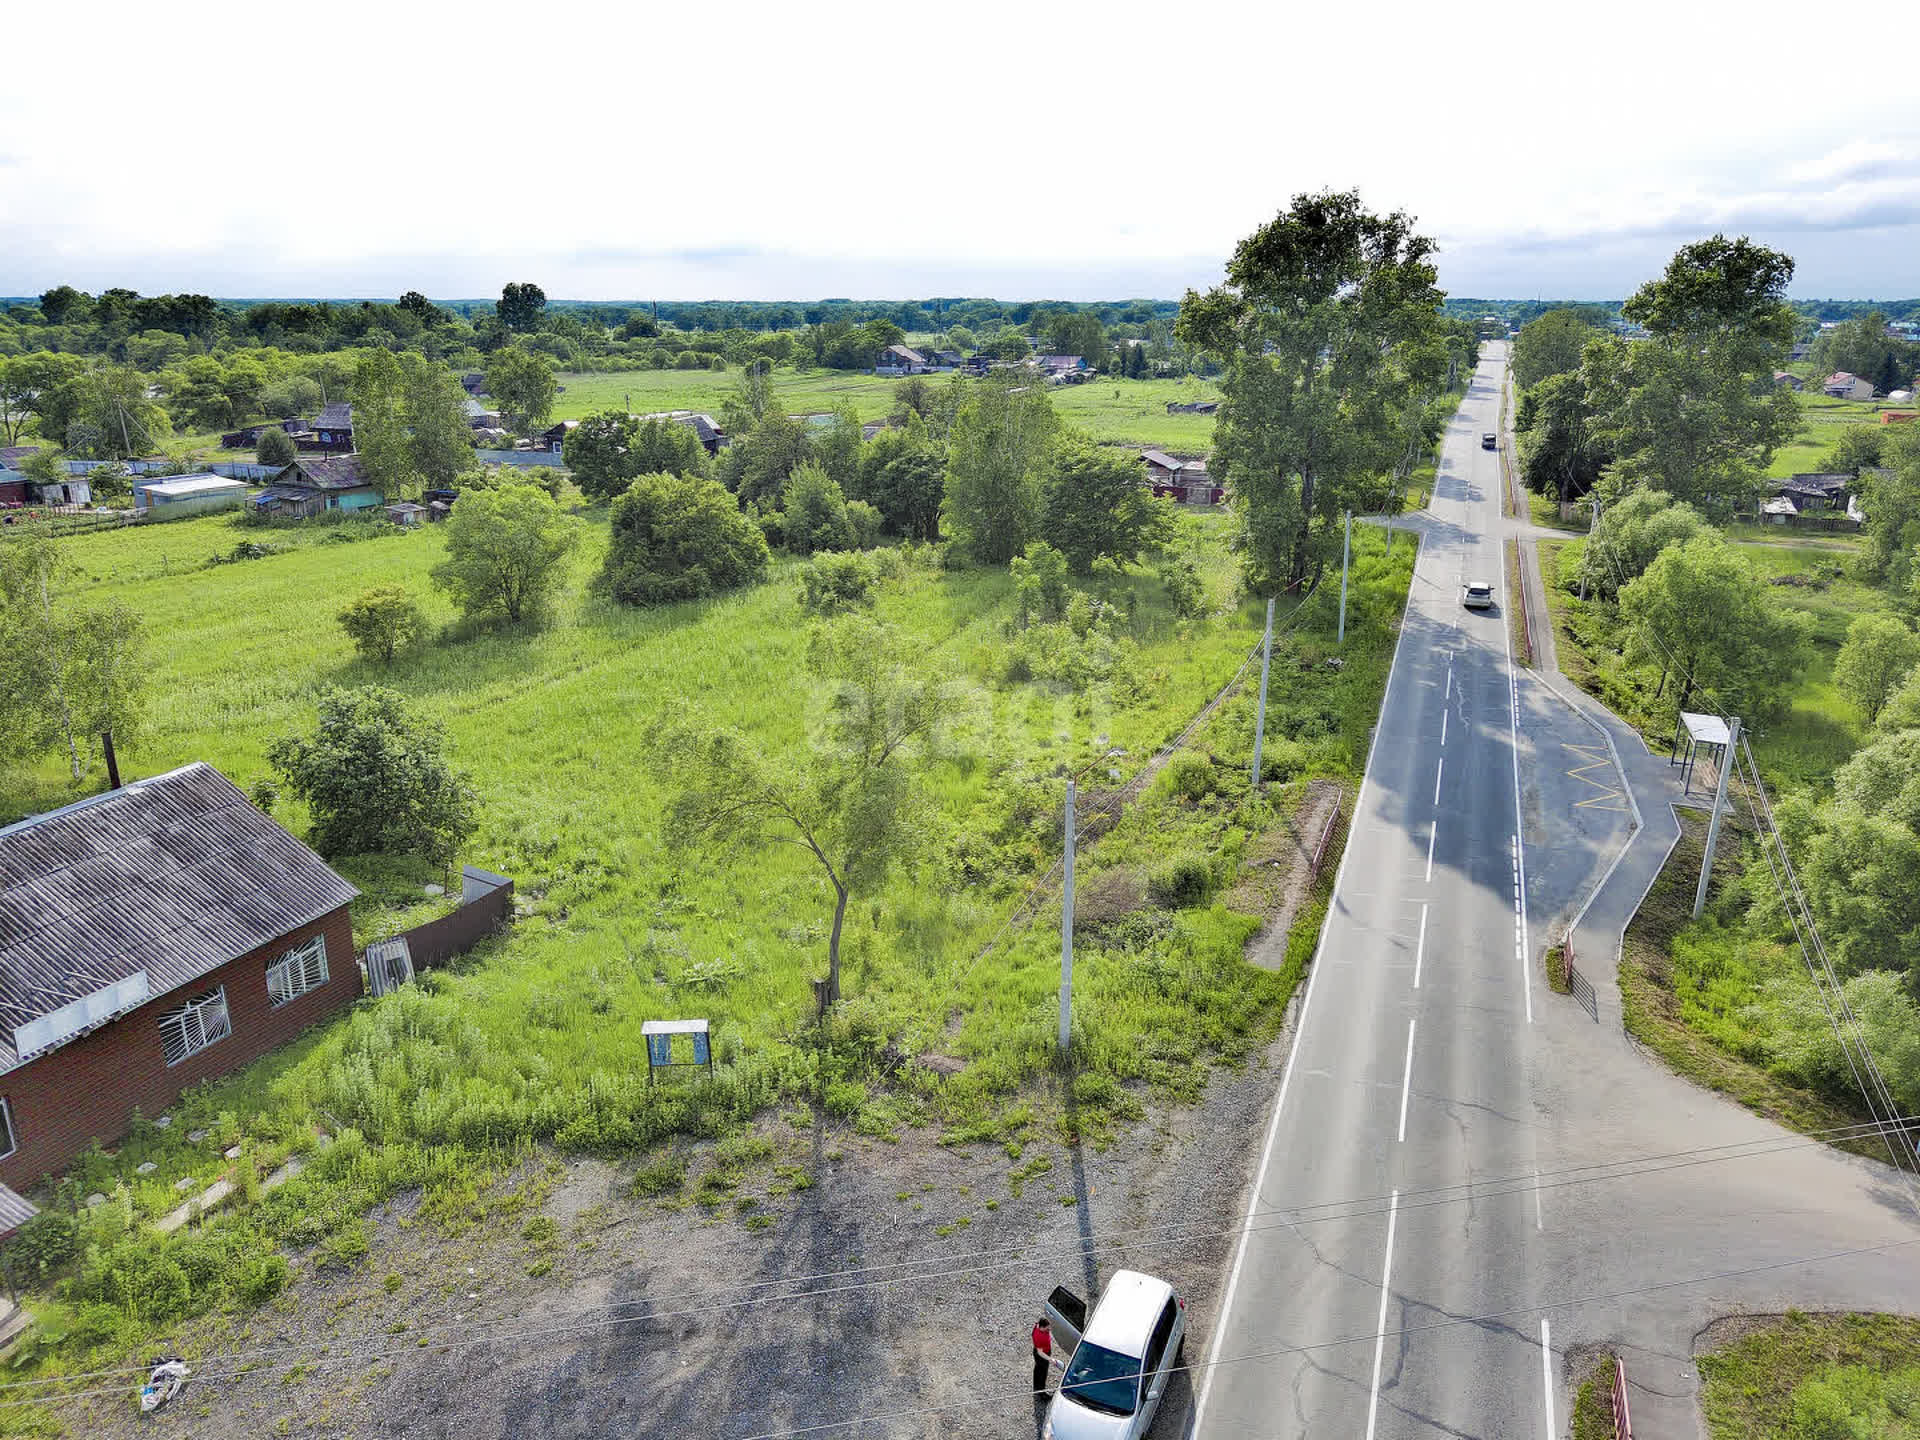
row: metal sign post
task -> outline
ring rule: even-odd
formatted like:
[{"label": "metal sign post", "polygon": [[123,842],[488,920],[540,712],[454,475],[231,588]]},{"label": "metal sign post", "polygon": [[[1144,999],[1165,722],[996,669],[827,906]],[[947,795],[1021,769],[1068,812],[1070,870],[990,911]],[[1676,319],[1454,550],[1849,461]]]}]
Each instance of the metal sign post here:
[{"label": "metal sign post", "polygon": [[[686,1066],[704,1067],[711,1081],[713,1068],[708,1019],[687,1019],[643,1022],[642,1032],[647,1051],[650,1083],[656,1081],[658,1069]],[[673,1055],[673,1038],[678,1035],[691,1036],[691,1060],[676,1060]]]},{"label": "metal sign post", "polygon": [[1068,1052],[1070,1041],[1073,945],[1075,859],[1075,784],[1071,779],[1067,782],[1065,805],[1065,834],[1061,972],[1058,1041],[1059,1050],[1063,1056]]}]

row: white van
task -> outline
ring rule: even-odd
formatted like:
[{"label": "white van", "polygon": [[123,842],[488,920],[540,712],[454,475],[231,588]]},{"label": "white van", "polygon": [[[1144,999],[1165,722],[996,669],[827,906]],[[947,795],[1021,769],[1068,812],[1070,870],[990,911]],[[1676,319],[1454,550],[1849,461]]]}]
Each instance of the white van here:
[{"label": "white van", "polygon": [[1174,1371],[1183,1363],[1185,1303],[1166,1282],[1133,1270],[1115,1272],[1089,1321],[1082,1301],[1070,1291],[1056,1287],[1045,1306],[1055,1338],[1072,1348],[1059,1388],[1048,1412],[1041,1440],[1138,1440],[1149,1432]]}]

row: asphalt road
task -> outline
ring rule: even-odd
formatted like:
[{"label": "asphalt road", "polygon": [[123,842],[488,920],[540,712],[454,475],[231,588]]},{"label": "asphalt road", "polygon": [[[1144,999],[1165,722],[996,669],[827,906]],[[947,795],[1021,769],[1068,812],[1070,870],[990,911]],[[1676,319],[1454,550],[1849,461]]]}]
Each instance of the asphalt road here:
[{"label": "asphalt road", "polygon": [[[1566,1433],[1567,1349],[1605,1343],[1629,1357],[1637,1435],[1675,1440],[1698,1433],[1692,1337],[1717,1315],[1788,1307],[1910,1309],[1920,1291],[1920,1237],[1912,1190],[1893,1171],[1808,1143],[1674,1077],[1643,1056],[1621,1032],[1610,945],[1660,865],[1674,830],[1670,773],[1602,710],[1510,662],[1502,542],[1521,526],[1501,515],[1498,455],[1479,443],[1497,424],[1504,347],[1490,345],[1445,441],[1435,496],[1419,523],[1422,551],[1345,858],[1244,1214],[1245,1222],[1186,1428],[1208,1437],[1552,1437]],[[1580,928],[1582,962],[1599,993],[1598,1018],[1548,991],[1529,964],[1593,896]],[[1494,581],[1498,611],[1465,612],[1460,587],[1469,578]]]}]

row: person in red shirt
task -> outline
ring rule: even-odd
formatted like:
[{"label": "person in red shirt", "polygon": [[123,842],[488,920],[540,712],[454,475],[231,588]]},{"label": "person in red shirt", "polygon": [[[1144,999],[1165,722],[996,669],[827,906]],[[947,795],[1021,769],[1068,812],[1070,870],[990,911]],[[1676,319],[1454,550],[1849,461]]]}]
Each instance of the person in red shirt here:
[{"label": "person in red shirt", "polygon": [[1038,1395],[1047,1394],[1047,1383],[1052,1350],[1052,1339],[1050,1323],[1043,1314],[1036,1322],[1032,1330],[1033,1368],[1032,1390]]}]

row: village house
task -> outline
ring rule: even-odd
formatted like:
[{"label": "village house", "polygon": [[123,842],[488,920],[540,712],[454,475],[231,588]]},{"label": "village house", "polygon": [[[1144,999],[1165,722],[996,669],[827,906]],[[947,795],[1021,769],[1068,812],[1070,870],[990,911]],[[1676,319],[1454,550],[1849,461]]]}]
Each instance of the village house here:
[{"label": "village house", "polygon": [[874,374],[884,376],[901,376],[930,373],[934,368],[925,355],[918,351],[902,344],[888,346],[880,355],[875,365]]},{"label": "village house", "polygon": [[1034,357],[1034,361],[1045,373],[1050,383],[1078,383],[1092,377],[1092,367],[1084,357],[1076,355],[1039,354]]},{"label": "village house", "polygon": [[1791,390],[1797,392],[1803,390],[1803,383],[1800,378],[1787,371],[1774,371],[1772,378],[1775,387]]},{"label": "village house", "polygon": [[534,448],[544,448],[555,454],[563,453],[566,436],[580,424],[576,418],[557,422],[541,433],[538,438],[539,444]]},{"label": "village house", "polygon": [[643,421],[669,420],[692,429],[706,453],[711,457],[728,444],[724,428],[709,413],[681,410],[640,414],[633,417]]},{"label": "village house", "polygon": [[0,829],[0,1182],[24,1187],[64,1167],[96,1140],[110,1145],[127,1133],[135,1113],[158,1118],[185,1088],[245,1065],[354,1001],[362,991],[347,906],[358,892],[209,765],[195,763]]},{"label": "village house", "polygon": [[1875,387],[1871,381],[1848,372],[1835,372],[1823,382],[1822,389],[1827,396],[1854,400],[1870,400],[1874,397]]},{"label": "village house", "polygon": [[1205,457],[1182,461],[1156,449],[1139,452],[1146,467],[1148,482],[1155,497],[1174,499],[1177,503],[1193,505],[1213,505],[1224,501],[1224,491],[1209,474]]},{"label": "village house", "polygon": [[470,397],[476,397],[485,393],[485,378],[483,372],[466,372],[461,377],[461,386]]},{"label": "village house", "polygon": [[265,431],[277,428],[282,430],[292,439],[309,433],[306,422],[298,417],[290,417],[282,420],[262,420],[222,434],[221,446],[228,449],[253,448],[258,445],[261,436]]},{"label": "village house", "polygon": [[325,405],[305,433],[293,437],[298,451],[343,454],[353,451],[352,405],[342,402]]},{"label": "village house", "polygon": [[0,447],[0,508],[14,508],[34,504],[45,506],[83,506],[91,503],[91,486],[84,474],[64,474],[59,480],[36,482],[24,472],[24,461],[41,450],[39,446]]},{"label": "village house", "polygon": [[382,507],[386,495],[364,475],[357,455],[298,459],[277,473],[268,487],[250,501],[259,512],[288,517],[306,518],[330,510],[356,511]]},{"label": "village house", "polygon": [[1166,413],[1171,414],[1181,413],[1210,414],[1217,412],[1220,402],[1208,400],[1201,401],[1181,402],[1170,401],[1166,403]]}]

